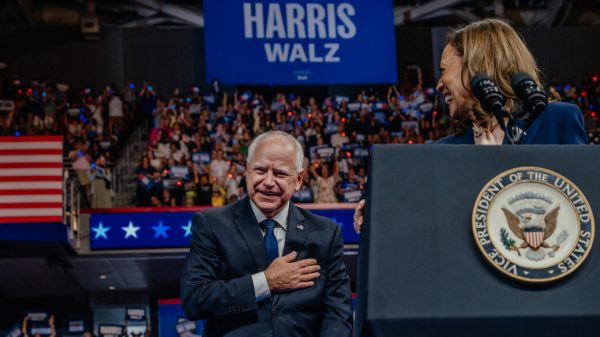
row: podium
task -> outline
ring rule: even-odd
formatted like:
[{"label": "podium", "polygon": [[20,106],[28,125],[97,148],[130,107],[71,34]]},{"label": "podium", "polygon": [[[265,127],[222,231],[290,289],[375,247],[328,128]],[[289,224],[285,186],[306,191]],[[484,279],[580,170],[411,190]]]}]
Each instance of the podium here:
[{"label": "podium", "polygon": [[[600,336],[600,248],[593,241],[593,227],[584,262],[566,276],[550,282],[527,282],[505,274],[492,265],[475,239],[474,222],[476,201],[482,198],[486,186],[495,178],[518,167],[538,167],[553,171],[570,180],[588,200],[591,216],[600,210],[600,146],[489,146],[455,145],[375,145],[371,166],[365,218],[360,245],[358,276],[357,336],[409,336],[413,337],[426,336]],[[518,238],[512,249],[507,248],[507,255],[524,257],[527,252],[547,251],[546,260],[553,256],[552,244],[563,242],[553,237],[545,243],[549,248],[521,248]],[[558,224],[567,213],[578,209],[562,206]],[[504,200],[504,204],[521,202],[518,197]],[[518,237],[518,228],[513,233],[505,230],[513,239]],[[508,221],[497,217],[494,222],[504,224]],[[551,225],[551,217],[546,217],[546,228]],[[534,258],[528,258],[527,263],[535,264]],[[543,272],[553,273],[551,267]]]}]

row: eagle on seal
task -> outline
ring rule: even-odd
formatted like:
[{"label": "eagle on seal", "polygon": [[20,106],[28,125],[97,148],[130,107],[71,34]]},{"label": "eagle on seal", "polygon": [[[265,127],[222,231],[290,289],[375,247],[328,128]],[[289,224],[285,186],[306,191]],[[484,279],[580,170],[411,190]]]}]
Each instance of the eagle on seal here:
[{"label": "eagle on seal", "polygon": [[512,250],[518,250],[530,247],[535,252],[541,247],[554,249],[555,251],[559,249],[560,245],[551,245],[545,241],[555,232],[557,223],[557,217],[561,206],[557,206],[547,213],[541,208],[530,209],[518,215],[514,213],[506,207],[501,208],[507,220],[508,226],[513,233],[520,239],[524,241],[518,245],[513,245]]}]

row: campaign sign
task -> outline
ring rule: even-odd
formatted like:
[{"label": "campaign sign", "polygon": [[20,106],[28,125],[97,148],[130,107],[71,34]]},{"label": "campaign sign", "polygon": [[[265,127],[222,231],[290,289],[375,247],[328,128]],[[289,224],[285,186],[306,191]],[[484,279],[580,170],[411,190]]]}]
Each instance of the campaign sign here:
[{"label": "campaign sign", "polygon": [[7,112],[9,112],[13,110],[14,108],[14,101],[12,100],[0,100],[0,111]]},{"label": "campaign sign", "polygon": [[208,165],[210,162],[210,154],[207,152],[196,152],[192,153],[192,161],[200,165]]},{"label": "campaign sign", "polygon": [[188,321],[186,320],[181,322],[176,325],[176,329],[179,335],[186,333],[184,332],[195,332],[196,330],[196,323],[193,321]]},{"label": "campaign sign", "polygon": [[144,321],[146,318],[146,312],[144,308],[126,308],[126,314],[128,321]]},{"label": "campaign sign", "polygon": [[364,1],[358,0],[311,0],[279,0],[263,1],[241,0],[204,0],[205,33],[205,53],[207,81],[216,79],[225,84],[347,84],[392,83],[397,81],[393,9],[393,0]]},{"label": "campaign sign", "polygon": [[311,161],[313,161],[317,159],[324,160],[329,162],[335,155],[335,148],[327,145],[318,145],[310,148],[309,150]]},{"label": "campaign sign", "polygon": [[102,337],[125,337],[126,335],[126,331],[125,326],[121,325],[104,324],[100,324],[98,328],[99,336]]},{"label": "campaign sign", "polygon": [[47,322],[48,318],[48,313],[44,312],[31,312],[26,315],[30,318],[31,323],[32,322]]},{"label": "campaign sign", "polygon": [[171,168],[170,175],[171,177],[176,179],[183,178],[187,178],[189,174],[189,169],[187,166],[183,166],[177,165],[172,167]]},{"label": "campaign sign", "polygon": [[74,321],[69,321],[69,330],[68,328],[69,333],[71,333],[84,332],[85,328],[85,325],[83,320],[78,320]]}]

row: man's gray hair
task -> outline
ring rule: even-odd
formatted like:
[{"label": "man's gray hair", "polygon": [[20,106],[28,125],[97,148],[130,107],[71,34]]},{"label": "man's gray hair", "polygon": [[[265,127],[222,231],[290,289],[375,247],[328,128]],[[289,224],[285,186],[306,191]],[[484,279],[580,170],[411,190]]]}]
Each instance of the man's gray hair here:
[{"label": "man's gray hair", "polygon": [[256,147],[262,142],[267,140],[276,139],[284,140],[288,142],[293,144],[296,150],[296,168],[297,172],[301,172],[303,169],[304,155],[304,151],[302,146],[296,138],[289,134],[285,132],[276,130],[272,130],[261,134],[253,139],[248,149],[247,165],[249,165],[252,161]]}]

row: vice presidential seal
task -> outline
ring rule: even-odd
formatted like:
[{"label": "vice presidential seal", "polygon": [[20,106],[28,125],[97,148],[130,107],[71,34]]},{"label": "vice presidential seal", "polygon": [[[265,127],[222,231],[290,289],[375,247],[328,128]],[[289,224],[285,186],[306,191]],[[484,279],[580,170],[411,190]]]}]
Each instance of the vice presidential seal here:
[{"label": "vice presidential seal", "polygon": [[590,205],[579,188],[566,178],[548,169],[537,167],[518,167],[502,173],[488,182],[478,195],[472,214],[472,228],[475,241],[487,261],[498,270],[511,278],[531,283],[542,283],[557,280],[570,274],[582,264],[588,255],[594,239],[594,219]]}]

